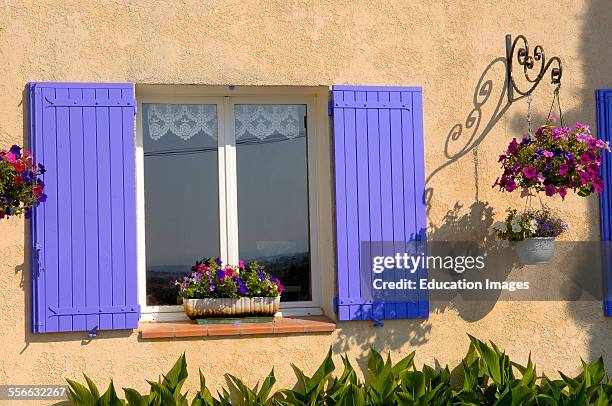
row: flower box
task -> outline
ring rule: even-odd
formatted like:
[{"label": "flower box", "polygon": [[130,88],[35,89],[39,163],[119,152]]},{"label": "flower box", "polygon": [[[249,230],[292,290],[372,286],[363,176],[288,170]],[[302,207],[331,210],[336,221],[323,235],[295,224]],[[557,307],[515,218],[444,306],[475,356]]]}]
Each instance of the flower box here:
[{"label": "flower box", "polygon": [[273,316],[280,310],[280,296],[272,297],[252,297],[230,298],[213,298],[191,299],[183,299],[183,305],[186,315],[192,319],[211,317],[235,317],[258,316]]},{"label": "flower box", "polygon": [[217,318],[259,316],[272,317],[279,312],[280,304],[280,297],[284,289],[279,279],[268,274],[261,265],[254,261],[247,265],[243,261],[239,261],[238,265],[223,264],[220,258],[209,258],[196,262],[191,271],[173,282],[178,289],[178,295],[183,301],[183,307],[186,315],[192,319],[207,318]]}]

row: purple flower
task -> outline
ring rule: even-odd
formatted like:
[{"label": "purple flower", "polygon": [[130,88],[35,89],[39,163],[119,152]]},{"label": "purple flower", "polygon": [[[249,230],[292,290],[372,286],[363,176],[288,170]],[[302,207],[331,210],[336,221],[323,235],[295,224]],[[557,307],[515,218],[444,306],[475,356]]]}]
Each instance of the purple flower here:
[{"label": "purple flower", "polygon": [[222,262],[218,256],[216,259],[215,257],[215,260],[218,266],[222,266]]},{"label": "purple flower", "polygon": [[523,173],[526,178],[532,180],[530,179],[534,179],[537,177],[537,173],[536,169],[532,166],[527,166],[523,168]]},{"label": "purple flower", "polygon": [[216,270],[216,275],[219,280],[222,281],[225,277],[225,272],[223,270],[219,269]]},{"label": "purple flower", "polygon": [[569,168],[568,164],[564,163],[559,166],[559,174],[562,175],[562,176],[567,174],[569,170]]},{"label": "purple flower", "polygon": [[507,152],[512,155],[516,155],[518,151],[518,144],[516,140],[516,138],[513,138],[508,147]]},{"label": "purple flower", "polygon": [[215,285],[210,285],[209,287],[209,291],[212,292],[214,292],[216,289]]},{"label": "purple flower", "polygon": [[551,196],[552,196],[556,193],[556,189],[554,185],[550,184],[548,184],[547,186],[546,184],[545,191],[546,195],[550,197]]},{"label": "purple flower", "polygon": [[21,147],[20,147],[17,145],[12,145],[9,151],[16,156],[17,159],[21,158]]}]

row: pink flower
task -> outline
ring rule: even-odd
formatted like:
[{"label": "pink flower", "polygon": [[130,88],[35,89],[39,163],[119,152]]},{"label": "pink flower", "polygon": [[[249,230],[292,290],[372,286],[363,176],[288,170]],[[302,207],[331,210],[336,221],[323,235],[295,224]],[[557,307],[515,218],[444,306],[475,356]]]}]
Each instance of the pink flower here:
[{"label": "pink flower", "polygon": [[207,270],[208,269],[208,265],[206,264],[200,264],[197,266],[197,270],[200,272],[203,272]]},{"label": "pink flower", "polygon": [[556,189],[554,185],[550,184],[548,184],[547,186],[546,184],[545,190],[546,196],[552,196],[556,193]]},{"label": "pink flower", "polygon": [[603,192],[604,188],[603,178],[599,177],[593,180],[593,188],[599,192]]},{"label": "pink flower", "polygon": [[239,261],[239,267],[242,269],[246,268],[245,267],[244,261],[240,260]]},{"label": "pink flower", "polygon": [[557,118],[552,114],[549,114],[548,118],[548,122],[549,121],[553,123],[556,123],[557,122]]},{"label": "pink flower", "polygon": [[587,134],[583,133],[576,133],[576,138],[579,142],[586,143],[588,139],[588,138]]},{"label": "pink flower", "polygon": [[6,156],[6,160],[10,163],[15,163],[16,161],[16,155],[11,152],[9,152]]},{"label": "pink flower", "polygon": [[545,176],[540,172],[539,174],[538,172],[537,180],[541,183],[543,183],[545,179]]},{"label": "pink flower", "polygon": [[575,126],[576,130],[582,130],[579,132],[584,132],[588,134],[590,134],[590,126],[587,124],[583,124],[579,122],[577,122]]},{"label": "pink flower", "polygon": [[530,179],[534,179],[537,177],[537,173],[536,169],[532,166],[527,166],[523,168],[523,173],[526,178],[532,180]]},{"label": "pink flower", "polygon": [[225,277],[232,277],[236,275],[236,273],[233,268],[229,267],[231,266],[226,266],[224,270],[224,273]]},{"label": "pink flower", "polygon": [[561,164],[559,168],[559,174],[562,175],[562,176],[567,174],[569,169],[569,168],[568,164],[564,163],[565,164]]},{"label": "pink flower", "polygon": [[544,151],[543,152],[543,156],[547,158],[551,158],[555,155],[550,151],[546,151],[548,150]]},{"label": "pink flower", "polygon": [[605,149],[609,151],[610,151],[609,143],[604,141],[600,139],[597,139],[596,143],[596,147],[600,149]]},{"label": "pink flower", "polygon": [[563,200],[564,200],[564,199],[567,194],[567,190],[565,188],[561,187],[558,190],[559,195],[561,196]]}]

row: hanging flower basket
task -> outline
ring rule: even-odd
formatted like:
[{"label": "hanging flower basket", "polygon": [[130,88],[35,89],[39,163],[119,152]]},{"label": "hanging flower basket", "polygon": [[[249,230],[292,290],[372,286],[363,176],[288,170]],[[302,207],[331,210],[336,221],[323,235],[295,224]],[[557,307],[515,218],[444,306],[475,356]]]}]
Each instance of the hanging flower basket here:
[{"label": "hanging flower basket", "polygon": [[554,254],[555,246],[555,237],[534,237],[513,243],[514,249],[521,263],[526,264],[546,264],[551,260]]},{"label": "hanging flower basket", "polygon": [[218,317],[274,316],[280,310],[280,296],[285,290],[279,279],[269,275],[262,266],[255,262],[245,265],[243,261],[239,261],[239,266],[223,265],[219,258],[211,258],[199,261],[193,266],[191,272],[176,280],[175,284],[179,290],[179,295],[183,300],[183,307],[186,315],[192,319]]},{"label": "hanging flower basket", "polygon": [[14,145],[8,150],[0,149],[0,219],[7,217],[24,214],[26,218],[30,218],[32,208],[37,206],[46,200],[46,196],[43,191],[44,185],[43,181],[38,177],[45,172],[44,166],[35,163],[30,152],[26,150],[22,151],[21,147]]},{"label": "hanging flower basket", "polygon": [[555,239],[567,230],[567,224],[555,213],[544,205],[540,210],[528,210],[523,213],[518,213],[516,209],[508,209],[506,219],[495,223],[489,228],[489,234],[494,236],[505,246],[512,246],[521,262],[526,265],[548,263],[554,255]]},{"label": "hanging flower basket", "polygon": [[494,187],[499,187],[500,191],[511,192],[517,189],[521,189],[521,198],[539,192],[544,192],[549,198],[558,194],[563,200],[569,191],[575,192],[578,196],[585,197],[595,192],[601,193],[604,188],[604,182],[599,173],[602,160],[602,152],[611,150],[608,143],[592,136],[589,125],[576,123],[574,130],[568,127],[555,127],[556,118],[550,115],[545,124],[536,131],[533,137],[527,135],[522,138],[520,142],[513,138],[504,154],[500,155],[499,160],[503,170],[502,176],[496,180]]}]

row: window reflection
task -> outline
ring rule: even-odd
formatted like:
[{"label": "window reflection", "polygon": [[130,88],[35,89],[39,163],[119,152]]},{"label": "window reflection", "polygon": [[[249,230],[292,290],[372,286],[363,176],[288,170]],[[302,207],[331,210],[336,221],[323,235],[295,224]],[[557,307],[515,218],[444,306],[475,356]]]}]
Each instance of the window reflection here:
[{"label": "window reflection", "polygon": [[236,148],[238,203],[239,258],[249,261],[255,260],[264,265],[269,272],[280,279],[287,289],[282,297],[282,301],[305,301],[311,299],[307,164],[306,105],[249,105],[235,105]]},{"label": "window reflection", "polygon": [[218,162],[217,153],[217,113],[215,105],[143,104],[143,127],[146,253],[146,275],[147,305],[177,305],[177,293],[171,281],[189,270],[193,263],[202,256],[217,256],[219,252]]}]

